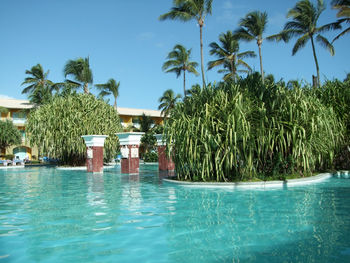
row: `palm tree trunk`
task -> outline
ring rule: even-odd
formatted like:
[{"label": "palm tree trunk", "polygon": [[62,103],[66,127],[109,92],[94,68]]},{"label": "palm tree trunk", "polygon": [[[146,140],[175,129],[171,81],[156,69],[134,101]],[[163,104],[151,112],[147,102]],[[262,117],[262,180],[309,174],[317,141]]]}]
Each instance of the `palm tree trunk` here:
[{"label": "palm tree trunk", "polygon": [[115,97],[114,105],[114,109],[117,110],[117,98]]},{"label": "palm tree trunk", "polygon": [[233,63],[233,60],[230,60],[231,68],[231,77],[234,82],[235,79],[235,71]]},{"label": "palm tree trunk", "polygon": [[314,44],[313,36],[312,34],[311,39],[312,46],[314,58],[316,66],[317,76],[317,87],[320,87],[320,82],[319,67],[317,58]]},{"label": "palm tree trunk", "polygon": [[201,71],[202,75],[203,89],[206,86],[205,81],[204,70],[203,53],[203,32],[202,34],[203,26],[203,21],[199,21],[200,31],[200,44],[201,60]]},{"label": "palm tree trunk", "polygon": [[84,92],[85,94],[89,94],[89,92],[88,83],[84,83],[84,87],[82,88],[84,88]]},{"label": "palm tree trunk", "polygon": [[183,79],[184,83],[183,84],[184,92],[184,97],[186,97],[186,75],[185,74],[186,70],[183,70],[184,81]]},{"label": "palm tree trunk", "polygon": [[264,74],[262,62],[262,56],[261,45],[262,43],[260,42],[263,42],[258,40],[259,55],[260,63],[260,68],[262,80],[263,85],[264,83]]}]

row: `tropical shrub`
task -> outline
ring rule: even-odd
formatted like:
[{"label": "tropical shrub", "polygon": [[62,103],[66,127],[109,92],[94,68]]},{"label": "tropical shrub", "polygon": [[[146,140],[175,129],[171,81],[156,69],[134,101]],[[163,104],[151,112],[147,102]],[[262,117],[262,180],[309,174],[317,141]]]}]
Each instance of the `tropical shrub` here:
[{"label": "tropical shrub", "polygon": [[330,81],[326,81],[322,87],[310,89],[313,96],[319,98],[322,103],[327,107],[332,107],[339,119],[345,127],[344,138],[344,143],[340,149],[335,159],[335,169],[350,169],[350,110],[350,80],[346,79],[344,82],[337,80]]},{"label": "tropical shrub", "polygon": [[144,155],[144,162],[158,162],[158,154],[154,151],[146,153]]},{"label": "tropical shrub", "polygon": [[38,146],[43,154],[58,160],[63,164],[74,165],[83,165],[86,157],[86,147],[82,135],[109,135],[105,142],[104,160],[109,160],[115,157],[118,147],[118,140],[115,134],[122,130],[117,112],[111,106],[89,94],[78,94],[65,97],[57,97],[51,102],[42,106],[31,113],[28,119],[27,131],[30,144]]},{"label": "tropical shrub", "polygon": [[290,90],[274,83],[263,85],[260,80],[253,78],[234,83],[222,83],[214,87],[210,86],[203,89],[176,106],[171,116],[165,125],[164,134],[167,140],[167,148],[168,154],[174,152],[175,169],[180,180],[208,181],[223,181],[250,180],[254,178],[266,179],[270,177],[282,180],[287,173],[298,173],[302,176],[318,169],[327,168],[332,164],[334,153],[341,143],[343,127],[332,108],[326,107],[317,99],[300,89],[294,89]]},{"label": "tropical shrub", "polygon": [[153,131],[151,130],[147,132],[141,137],[141,141],[140,150],[141,154],[144,159],[147,158],[150,153],[156,150],[156,143],[157,141]]},{"label": "tropical shrub", "polygon": [[7,121],[0,121],[0,149],[4,149],[12,145],[16,145],[21,143],[21,135],[19,131],[13,124],[10,120],[5,120]]}]

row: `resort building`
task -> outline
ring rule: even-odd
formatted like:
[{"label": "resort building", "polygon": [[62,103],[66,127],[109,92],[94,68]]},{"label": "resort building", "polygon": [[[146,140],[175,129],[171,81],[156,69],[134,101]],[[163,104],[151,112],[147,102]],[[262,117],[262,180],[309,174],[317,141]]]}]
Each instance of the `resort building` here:
[{"label": "resort building", "polygon": [[[7,112],[1,112],[1,120],[3,121],[7,119],[11,120],[15,126],[19,129],[22,135],[22,141],[21,145],[12,146],[5,149],[0,149],[0,156],[13,154],[16,158],[21,159],[29,158],[30,160],[38,158],[38,151],[37,147],[31,147],[26,139],[26,123],[29,112],[35,106],[27,100],[7,99],[0,98],[0,107],[7,109]],[[132,129],[132,128],[136,129],[140,128],[140,122],[143,114],[147,116],[151,117],[154,125],[163,124],[163,118],[160,111],[155,110],[151,110],[128,108],[124,108],[118,107],[117,109],[120,119],[121,124],[125,130]]]},{"label": "resort building", "polygon": [[26,139],[26,131],[25,133],[26,126],[26,122],[28,114],[33,107],[33,105],[27,100],[8,99],[4,99],[0,98],[0,107],[7,109],[7,112],[1,112],[1,122],[7,119],[12,120],[13,124],[17,127],[20,132],[22,136],[22,140],[20,145],[12,146],[5,149],[0,149],[0,154],[1,156],[5,155],[9,155],[13,154],[16,158],[22,160],[27,158],[31,160],[32,159],[36,159],[38,156],[38,151],[36,147],[31,147]]}]

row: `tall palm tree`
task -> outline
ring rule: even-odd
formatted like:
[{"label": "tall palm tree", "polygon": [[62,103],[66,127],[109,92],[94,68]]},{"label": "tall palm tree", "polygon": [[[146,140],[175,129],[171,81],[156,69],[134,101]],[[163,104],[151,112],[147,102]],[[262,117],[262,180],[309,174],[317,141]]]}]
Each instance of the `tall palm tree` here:
[{"label": "tall palm tree", "polygon": [[106,96],[113,95],[114,99],[114,107],[116,111],[117,109],[117,98],[119,95],[119,90],[120,82],[115,82],[117,81],[112,78],[108,80],[107,83],[103,84],[98,84],[94,85],[100,90],[99,96],[103,96],[102,97]]},{"label": "tall palm tree", "polygon": [[193,19],[197,21],[200,31],[200,46],[201,64],[201,68],[203,87],[205,86],[204,64],[203,53],[203,29],[205,17],[212,12],[212,0],[173,0],[173,6],[169,12],[164,14],[159,17],[160,20],[164,20],[169,19],[175,20],[188,21]]},{"label": "tall palm tree", "polygon": [[82,86],[84,90],[84,93],[89,94],[89,89],[88,85],[93,83],[93,77],[92,72],[90,68],[89,61],[89,57],[85,58],[79,58],[75,60],[69,60],[66,64],[64,68],[64,74],[66,78],[69,75],[71,75],[75,81],[69,80],[66,81],[70,83],[77,86],[78,87]]},{"label": "tall palm tree", "polygon": [[25,75],[26,74],[31,76],[26,77],[24,81],[21,85],[29,84],[30,85],[26,87],[22,90],[22,94],[32,93],[36,90],[41,89],[51,88],[54,84],[53,82],[47,79],[49,72],[49,71],[45,72],[41,64],[37,64],[30,69],[25,71]]},{"label": "tall palm tree", "polygon": [[28,97],[30,102],[36,105],[36,107],[44,104],[50,102],[53,97],[51,88],[47,86],[43,86],[45,87],[39,87],[34,90],[30,93]]},{"label": "tall palm tree", "polygon": [[169,89],[164,92],[162,97],[159,98],[160,105],[159,105],[158,109],[161,110],[161,114],[166,117],[170,115],[171,111],[174,109],[177,102],[181,97],[180,93],[175,96],[175,95],[174,91],[171,89]]},{"label": "tall palm tree", "polygon": [[[219,59],[208,62],[208,68],[209,70],[217,66],[222,65],[226,68],[228,68],[229,74],[225,75],[224,79],[227,80],[230,76],[233,80],[236,78],[237,72],[247,72],[251,71],[250,66],[242,59],[250,57],[256,57],[254,51],[239,52],[239,45],[238,38],[230,30],[225,33],[220,34],[219,38],[220,44],[213,42],[209,45],[211,47],[210,54],[215,55]],[[247,70],[237,70],[237,66],[243,66]]]},{"label": "tall palm tree", "polygon": [[295,55],[300,49],[304,47],[309,40],[311,41],[313,54],[315,62],[317,74],[317,83],[316,87],[320,85],[320,79],[319,66],[316,53],[314,40],[316,36],[316,41],[322,46],[328,50],[333,57],[334,53],[335,53],[334,48],[330,42],[324,37],[320,33],[339,28],[339,23],[333,23],[320,26],[317,25],[319,17],[325,9],[325,4],[324,6],[323,0],[318,0],[316,6],[308,0],[302,0],[297,2],[294,8],[290,9],[286,17],[293,19],[286,23],[283,31],[285,35],[286,33],[288,40],[290,37],[299,36],[294,46],[292,51],[292,55]]},{"label": "tall palm tree", "polygon": [[234,32],[240,39],[247,41],[253,41],[255,40],[258,46],[260,63],[260,70],[263,84],[264,82],[264,75],[262,59],[262,46],[263,40],[270,40],[270,41],[274,40],[278,41],[282,39],[284,40],[284,35],[280,34],[272,35],[267,37],[263,37],[264,32],[265,32],[268,21],[268,16],[266,12],[255,11],[248,13],[245,17],[240,20],[239,25],[241,27]]},{"label": "tall palm tree", "polygon": [[186,71],[187,71],[196,75],[198,75],[198,73],[195,68],[199,65],[197,64],[199,63],[190,61],[191,53],[191,49],[187,50],[184,46],[178,44],[176,45],[175,45],[172,51],[168,54],[167,59],[168,59],[163,65],[162,69],[167,73],[171,72],[175,73],[178,78],[181,74],[182,71],[183,73],[183,82],[184,96],[186,96]]},{"label": "tall palm tree", "polygon": [[[338,22],[342,23],[344,22],[348,24],[350,24],[350,0],[333,0],[332,3],[333,8],[338,10],[337,17],[341,19],[338,20]],[[333,42],[345,34],[350,32],[350,25],[333,39]]]}]

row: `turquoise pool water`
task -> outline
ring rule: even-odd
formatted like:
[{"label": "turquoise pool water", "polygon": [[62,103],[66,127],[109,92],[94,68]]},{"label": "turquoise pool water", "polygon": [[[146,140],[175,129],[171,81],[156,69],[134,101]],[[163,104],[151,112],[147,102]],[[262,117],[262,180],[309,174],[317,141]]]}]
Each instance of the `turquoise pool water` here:
[{"label": "turquoise pool water", "polygon": [[198,262],[350,262],[350,180],[331,178],[318,184],[283,189],[265,190],[236,190],[191,188],[164,183],[159,177],[156,167],[143,167],[139,176],[121,174],[118,168],[108,170],[102,175],[88,174],[82,171],[59,171],[52,168],[31,168],[19,170],[0,170],[0,262]]}]

